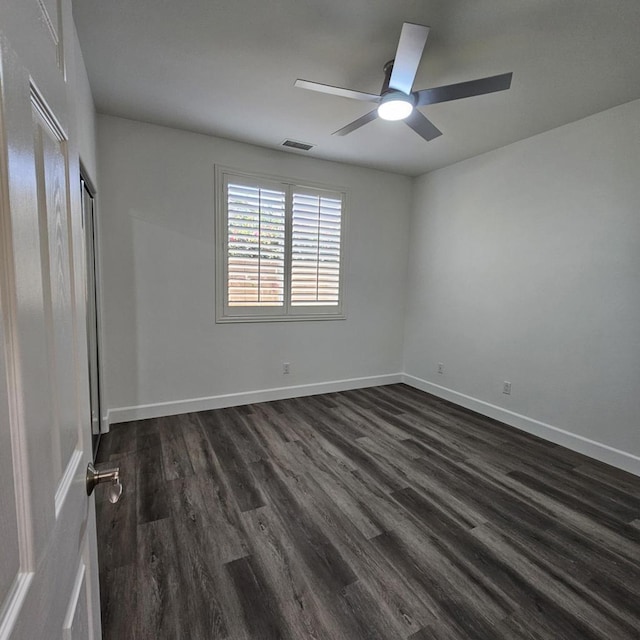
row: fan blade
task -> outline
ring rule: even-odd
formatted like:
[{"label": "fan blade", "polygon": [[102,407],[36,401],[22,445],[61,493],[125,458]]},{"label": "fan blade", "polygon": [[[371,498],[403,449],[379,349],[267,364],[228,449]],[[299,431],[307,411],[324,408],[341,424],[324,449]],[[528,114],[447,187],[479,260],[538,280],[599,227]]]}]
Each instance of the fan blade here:
[{"label": "fan blade", "polygon": [[427,141],[429,141],[443,134],[439,129],[420,112],[415,109],[405,120],[406,124]]},{"label": "fan blade", "polygon": [[510,88],[512,76],[512,72],[503,74],[445,86],[422,90],[417,92],[417,106],[421,106],[439,103],[506,90]]},{"label": "fan blade", "polygon": [[430,28],[425,26],[409,23],[404,23],[402,29],[398,46],[388,87],[401,91],[406,94],[410,94],[426,42]]},{"label": "fan blade", "polygon": [[357,119],[351,123],[340,129],[334,132],[332,135],[337,135],[342,136],[346,135],[370,122],[377,118],[377,109],[374,110]]},{"label": "fan blade", "polygon": [[381,99],[379,95],[361,92],[329,85],[314,82],[300,79],[297,79],[294,85],[295,87],[330,94],[362,101],[377,102]]}]

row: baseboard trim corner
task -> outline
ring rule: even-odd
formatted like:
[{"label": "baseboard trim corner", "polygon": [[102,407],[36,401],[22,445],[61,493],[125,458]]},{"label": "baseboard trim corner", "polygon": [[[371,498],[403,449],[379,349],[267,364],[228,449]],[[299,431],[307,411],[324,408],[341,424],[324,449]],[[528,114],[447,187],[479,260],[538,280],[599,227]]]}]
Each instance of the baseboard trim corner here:
[{"label": "baseboard trim corner", "polygon": [[362,388],[380,386],[402,382],[403,377],[401,373],[372,376],[274,388],[173,401],[115,408],[109,409],[107,413],[107,424],[111,425],[116,423],[181,414],[200,411],[224,408],[262,402],[287,399]]},{"label": "baseboard trim corner", "polygon": [[492,418],[526,432],[636,475],[640,476],[640,457],[560,428],[547,424],[498,406],[414,376],[404,373],[402,377],[402,382],[408,385],[477,412],[485,416]]}]

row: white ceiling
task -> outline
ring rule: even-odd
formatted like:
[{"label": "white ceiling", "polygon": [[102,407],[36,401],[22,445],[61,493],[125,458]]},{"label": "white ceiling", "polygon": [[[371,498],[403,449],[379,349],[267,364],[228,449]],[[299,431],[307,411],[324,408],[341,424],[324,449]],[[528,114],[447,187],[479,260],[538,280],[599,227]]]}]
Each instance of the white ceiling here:
[{"label": "white ceiling", "polygon": [[[276,148],[287,138],[317,145],[309,152],[289,152],[417,175],[510,143],[640,97],[640,0],[73,0],[74,16],[98,111]],[[376,121],[342,138],[330,134],[371,109],[369,104],[293,88],[296,77],[373,93],[380,93],[384,63],[393,57],[403,21],[432,27],[413,89],[421,89],[513,71],[511,90],[422,108],[444,135],[428,143],[421,139],[403,123]]]}]

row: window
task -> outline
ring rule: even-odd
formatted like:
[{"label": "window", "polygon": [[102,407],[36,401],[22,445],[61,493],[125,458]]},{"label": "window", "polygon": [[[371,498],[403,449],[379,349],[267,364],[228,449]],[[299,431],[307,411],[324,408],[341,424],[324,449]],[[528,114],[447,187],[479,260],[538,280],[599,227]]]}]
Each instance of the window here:
[{"label": "window", "polygon": [[344,212],[346,196],[344,190],[240,173],[219,167],[216,171],[216,186],[218,194],[217,223],[217,322],[344,318],[343,305]]}]

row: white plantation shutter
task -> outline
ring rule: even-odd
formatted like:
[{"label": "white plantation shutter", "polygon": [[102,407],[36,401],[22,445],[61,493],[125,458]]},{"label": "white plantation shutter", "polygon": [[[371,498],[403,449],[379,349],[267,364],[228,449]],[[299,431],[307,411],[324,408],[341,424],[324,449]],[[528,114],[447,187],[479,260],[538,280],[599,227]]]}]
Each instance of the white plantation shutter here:
[{"label": "white plantation shutter", "polygon": [[217,167],[216,182],[219,196],[216,232],[217,287],[216,304],[218,322],[276,320],[343,319],[342,274],[345,194],[340,191],[292,184],[284,180],[233,172]]},{"label": "white plantation shutter", "polygon": [[323,305],[334,306],[339,304],[342,208],[342,198],[340,194],[324,195],[294,191],[292,199],[292,239],[291,262],[291,306],[314,306]]},{"label": "white plantation shutter", "polygon": [[257,187],[229,183],[227,189],[227,253],[228,257],[227,280],[228,306],[282,306],[284,302],[285,211],[285,192]]}]

